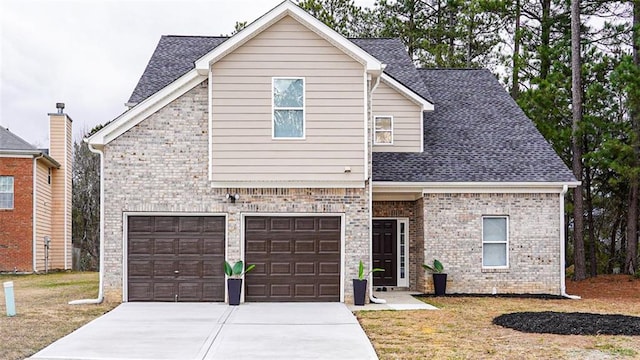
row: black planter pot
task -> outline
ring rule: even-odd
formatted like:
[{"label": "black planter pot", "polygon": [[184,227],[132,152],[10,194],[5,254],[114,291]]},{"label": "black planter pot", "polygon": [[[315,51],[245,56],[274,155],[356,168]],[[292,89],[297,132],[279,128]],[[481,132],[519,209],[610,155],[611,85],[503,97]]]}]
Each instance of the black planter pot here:
[{"label": "black planter pot", "polygon": [[433,273],[433,279],[435,294],[437,296],[444,296],[446,292],[447,273]]},{"label": "black planter pot", "polygon": [[236,306],[240,304],[240,299],[242,287],[242,279],[231,278],[227,280],[228,289],[229,305],[234,305]]},{"label": "black planter pot", "polygon": [[354,305],[360,306],[364,306],[365,304],[366,293],[367,285],[367,280],[365,280],[353,279],[354,299]]}]

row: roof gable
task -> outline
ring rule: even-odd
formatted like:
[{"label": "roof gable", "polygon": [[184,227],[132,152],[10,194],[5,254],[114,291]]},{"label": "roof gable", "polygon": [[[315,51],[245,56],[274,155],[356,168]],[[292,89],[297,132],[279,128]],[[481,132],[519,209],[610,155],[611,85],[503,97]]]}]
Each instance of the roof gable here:
[{"label": "roof gable", "polygon": [[255,21],[196,61],[195,66],[196,70],[202,75],[208,74],[211,64],[230,53],[264,30],[285,17],[290,16],[300,23],[343,51],[344,52],[364,65],[367,71],[381,73],[384,67],[382,63],[377,59],[317,19],[289,0],[286,0]]}]

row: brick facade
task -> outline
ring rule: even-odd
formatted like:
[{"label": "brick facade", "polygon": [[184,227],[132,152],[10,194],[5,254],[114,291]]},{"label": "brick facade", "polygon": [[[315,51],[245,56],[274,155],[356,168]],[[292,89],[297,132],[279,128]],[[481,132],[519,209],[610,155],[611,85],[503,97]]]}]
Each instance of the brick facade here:
[{"label": "brick facade", "polygon": [[33,255],[32,251],[33,235],[33,158],[18,158],[0,157],[0,175],[14,176],[14,209],[0,210],[0,272],[8,271],[29,272],[33,271]]},{"label": "brick facade", "polygon": [[[296,188],[262,189],[230,189],[212,188],[208,178],[208,140],[207,93],[206,82],[199,85],[140,123],[105,147],[105,204],[105,291],[108,299],[120,300],[123,283],[123,212],[140,212],[222,214],[227,214],[227,258],[233,261],[240,258],[241,244],[241,214],[272,213],[310,214],[317,213],[345,214],[345,299],[352,298],[351,279],[357,275],[357,264],[362,259],[366,263],[369,256],[369,204],[368,187],[353,189]],[[224,196],[228,193],[238,193],[241,197],[234,203],[229,202]]]},{"label": "brick facade", "polygon": [[[448,274],[447,293],[492,293],[494,289],[498,293],[527,293],[560,294],[560,229],[559,194],[424,194],[424,257],[426,262],[431,262],[434,257],[441,260]],[[482,270],[482,215],[506,215],[509,219],[509,269]],[[432,288],[431,279],[428,275],[425,280],[425,286],[429,292]]]}]

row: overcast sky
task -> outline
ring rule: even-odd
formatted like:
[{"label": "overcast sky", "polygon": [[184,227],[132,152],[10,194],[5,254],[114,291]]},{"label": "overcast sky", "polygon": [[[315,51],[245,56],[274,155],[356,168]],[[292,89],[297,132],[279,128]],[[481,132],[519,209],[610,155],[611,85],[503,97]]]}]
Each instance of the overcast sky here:
[{"label": "overcast sky", "polygon": [[[0,124],[37,147],[48,147],[48,113],[56,112],[55,102],[65,102],[65,111],[73,120],[73,132],[76,139],[95,126],[113,119],[125,110],[124,104],[128,99],[144,69],[161,35],[218,35],[232,33],[236,21],[252,21],[279,4],[283,0],[188,0],[174,1],[140,0],[135,1],[115,0],[0,0]],[[362,0],[355,3],[370,6],[374,0]]]}]

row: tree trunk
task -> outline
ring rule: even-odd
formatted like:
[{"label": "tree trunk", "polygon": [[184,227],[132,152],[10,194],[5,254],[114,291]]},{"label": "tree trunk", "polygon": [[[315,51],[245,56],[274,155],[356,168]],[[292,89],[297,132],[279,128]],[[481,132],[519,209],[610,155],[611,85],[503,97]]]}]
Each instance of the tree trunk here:
[{"label": "tree trunk", "polygon": [[[593,213],[593,203],[591,187],[591,169],[589,166],[585,166],[584,174],[585,174],[584,188],[586,193],[587,225],[589,241],[589,252],[590,274],[591,278],[597,276],[598,241],[595,232],[595,227]],[[585,154],[587,151],[585,148]]]},{"label": "tree trunk", "polygon": [[[571,22],[572,76],[572,163],[574,175],[578,181],[582,180],[583,167],[582,166],[582,139],[580,126],[582,119],[582,91],[581,76],[580,29],[580,4],[579,0],[571,0]],[[586,271],[584,241],[583,233],[584,229],[584,219],[583,188],[581,184],[574,189],[574,230],[573,234],[574,244],[574,248],[575,280],[584,280],[587,276]],[[546,0],[543,3],[549,2]]]},{"label": "tree trunk", "polygon": [[512,62],[512,80],[511,95],[514,100],[517,100],[519,93],[519,83],[520,61],[520,53],[521,31],[520,26],[521,28],[520,17],[521,15],[520,0],[516,0],[515,5],[515,25],[514,44],[514,48]]},{"label": "tree trunk", "polygon": [[621,219],[620,213],[616,212],[615,216],[615,220],[612,226],[610,235],[609,254],[609,258],[607,270],[609,274],[613,273],[613,269],[616,261],[616,242],[617,232],[620,225]]},{"label": "tree trunk", "polygon": [[[624,270],[628,274],[634,274],[638,269],[637,263],[638,243],[637,229],[638,225],[638,189],[639,185],[638,172],[638,158],[640,155],[640,101],[635,94],[632,94],[630,114],[632,130],[632,145],[635,154],[632,165],[632,174],[630,179],[629,200],[629,204],[627,216],[627,247]],[[633,3],[633,28],[632,32],[633,46],[633,60],[634,66],[639,67],[640,63],[639,46],[640,48],[640,1],[636,0]]]},{"label": "tree trunk", "polygon": [[[551,18],[551,0],[542,0],[541,3],[542,7],[541,30],[541,34],[539,54],[540,56],[540,79],[546,79],[550,71],[551,64],[550,53],[550,38],[553,22]],[[578,11],[578,17],[579,15],[579,9]],[[579,37],[579,31],[578,33],[578,39]]]}]

